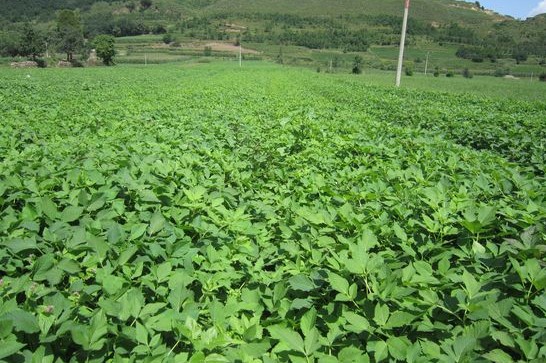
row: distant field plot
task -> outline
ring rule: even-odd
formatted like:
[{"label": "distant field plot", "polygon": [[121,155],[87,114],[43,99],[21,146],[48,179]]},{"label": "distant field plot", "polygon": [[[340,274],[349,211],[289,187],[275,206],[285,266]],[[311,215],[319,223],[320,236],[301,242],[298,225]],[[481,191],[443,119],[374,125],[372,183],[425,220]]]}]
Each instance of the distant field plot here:
[{"label": "distant field plot", "polygon": [[[333,66],[334,70],[346,72],[350,70],[356,56],[362,56],[364,68],[395,71],[399,52],[398,45],[383,46],[373,45],[365,52],[347,52],[342,49],[312,49],[302,46],[273,44],[266,42],[246,42],[243,36],[243,54],[246,59],[257,60],[266,59],[274,61],[282,60],[283,64],[318,68],[326,70]],[[450,71],[459,74],[466,68],[476,75],[494,75],[497,71],[523,78],[533,78],[537,80],[539,75],[546,72],[546,66],[538,63],[542,60],[536,57],[531,57],[525,62],[519,64],[513,59],[500,59],[493,63],[489,61],[475,62],[454,56],[461,45],[451,44],[440,45],[431,43],[410,44],[406,49],[404,66],[412,69],[416,73],[424,73],[427,67],[427,73],[432,75],[436,69],[443,75]],[[234,41],[225,41],[198,40],[177,35],[176,42],[169,45],[165,44],[159,34],[116,38],[116,46],[118,53],[117,59],[121,63],[141,63],[145,53],[152,58],[166,59],[170,62],[178,61],[176,55],[195,56],[204,56],[206,47],[211,46],[211,52],[209,56],[224,59],[238,56],[238,47],[234,46]]]},{"label": "distant field plot", "polygon": [[[545,178],[546,104],[538,96],[544,84],[517,83],[522,91],[496,92],[501,79],[445,79],[404,78],[404,90],[387,86],[392,73],[330,74],[263,63],[245,62],[243,68],[232,62],[60,69],[0,70],[0,360],[30,362],[306,362],[525,362],[546,360],[545,330],[546,312],[546,182]],[[489,96],[477,95],[479,87],[489,87]]]}]

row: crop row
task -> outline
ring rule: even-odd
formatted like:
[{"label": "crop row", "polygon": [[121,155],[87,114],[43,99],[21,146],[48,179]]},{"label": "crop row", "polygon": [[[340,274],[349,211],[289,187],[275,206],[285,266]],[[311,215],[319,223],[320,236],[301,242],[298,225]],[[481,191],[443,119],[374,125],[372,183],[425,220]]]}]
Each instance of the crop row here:
[{"label": "crop row", "polygon": [[[546,358],[545,184],[532,149],[517,166],[505,152],[488,147],[480,151],[457,138],[455,124],[474,103],[473,117],[478,120],[481,106],[491,134],[506,135],[508,128],[501,122],[495,126],[494,101],[471,98],[370,88],[335,78],[314,78],[313,74],[261,65],[241,72],[228,65],[208,65],[193,69],[173,67],[130,68],[35,72],[28,79],[13,70],[2,73],[0,117],[5,120],[0,132],[0,359],[29,361],[306,362],[372,362],[401,360],[411,362],[532,361]],[[544,112],[539,103],[518,105],[536,122]],[[439,115],[436,127],[416,119],[425,107]],[[499,120],[507,120],[506,104],[496,111]],[[530,135],[535,144],[544,141],[540,132]],[[476,127],[470,118],[464,132]]]}]

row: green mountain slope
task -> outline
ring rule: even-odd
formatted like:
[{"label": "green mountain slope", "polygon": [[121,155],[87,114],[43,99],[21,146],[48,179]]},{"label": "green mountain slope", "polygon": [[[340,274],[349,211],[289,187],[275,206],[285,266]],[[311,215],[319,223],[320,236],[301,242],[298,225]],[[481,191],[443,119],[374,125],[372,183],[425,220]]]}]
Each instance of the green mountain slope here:
[{"label": "green mountain slope", "polygon": [[[399,0],[307,0],[300,1],[288,0],[271,1],[267,0],[216,0],[203,9],[213,12],[243,13],[247,12],[264,13],[280,13],[317,16],[326,15],[368,15],[372,16],[383,15],[403,15],[403,2]],[[411,6],[412,18],[433,22],[459,22],[467,24],[480,24],[484,22],[493,22],[508,19],[492,12],[479,10],[472,4],[459,1],[445,0],[413,0]]]},{"label": "green mountain slope", "polygon": [[[274,0],[152,0],[152,11],[166,14],[174,11],[188,14],[197,15],[216,13],[232,14],[237,13],[256,13],[269,14],[273,13],[292,14],[304,16],[372,15],[401,15],[403,8],[402,0]],[[507,18],[491,12],[479,10],[474,5],[465,2],[449,0],[412,0],[412,16],[417,19],[433,22],[456,22],[479,25],[485,23],[506,20]],[[113,7],[122,8],[128,5],[132,8],[138,8],[141,2],[136,0],[132,1],[62,0],[1,0],[0,5],[0,17],[10,21],[20,21],[26,19],[44,19],[54,16],[55,11],[63,8],[74,9],[79,8],[84,12],[89,10],[94,3],[111,3]]]},{"label": "green mountain slope", "polygon": [[[376,67],[392,69],[398,44],[404,0],[155,0],[98,1],[94,0],[1,0],[0,5],[0,55],[6,55],[8,47],[3,45],[16,38],[12,31],[14,24],[29,20],[53,33],[56,12],[62,8],[79,9],[85,34],[89,40],[98,34],[109,34],[119,37],[169,33],[169,49],[163,49],[161,36],[139,40],[127,47],[129,52],[153,52],[174,53],[178,56],[188,54],[180,45],[197,42],[191,54],[202,51],[204,46],[212,41],[237,44],[242,37],[246,45],[270,58],[276,57],[281,47],[294,58],[304,59],[311,64],[333,62],[336,52],[344,62],[352,62],[357,52]],[[470,68],[482,72],[511,67],[514,60],[518,65],[532,56],[532,67],[521,72],[541,72],[546,59],[546,16],[521,21],[480,8],[473,3],[453,0],[412,0],[408,33],[409,52],[416,50],[415,61],[422,59],[430,52],[442,59],[436,64],[444,68]],[[330,52],[323,58],[320,53],[304,54],[307,50]],[[509,63],[499,63],[499,59],[510,59]]]}]

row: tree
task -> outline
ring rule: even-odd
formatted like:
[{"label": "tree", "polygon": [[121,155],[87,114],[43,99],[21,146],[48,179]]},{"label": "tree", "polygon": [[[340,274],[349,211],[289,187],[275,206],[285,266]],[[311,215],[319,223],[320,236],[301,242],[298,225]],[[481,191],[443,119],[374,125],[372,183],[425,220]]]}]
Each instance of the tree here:
[{"label": "tree", "polygon": [[468,68],[464,68],[462,72],[463,77],[466,78],[470,79],[473,78],[473,74]]},{"label": "tree", "polygon": [[113,34],[115,26],[115,19],[109,6],[108,3],[102,2],[96,2],[93,6],[89,11],[85,13],[82,19],[83,26],[84,30],[84,35],[89,38],[93,38],[98,35],[103,34]]},{"label": "tree", "polygon": [[18,33],[13,31],[7,32],[0,32],[0,56],[6,56],[13,57],[18,55],[19,51],[19,47],[20,37]]},{"label": "tree", "polygon": [[279,52],[276,58],[276,62],[279,64],[284,64],[284,61],[283,50],[281,46],[279,49]]},{"label": "tree", "polygon": [[58,49],[67,55],[67,61],[72,61],[74,53],[83,47],[84,41],[82,27],[79,14],[77,12],[70,10],[63,10],[59,12],[57,19],[57,27]]},{"label": "tree", "polygon": [[352,72],[354,74],[361,74],[362,72],[362,67],[363,59],[360,55],[358,55],[354,57]]},{"label": "tree", "polygon": [[34,61],[36,61],[36,58],[45,52],[46,47],[45,42],[45,37],[38,32],[30,23],[25,23],[23,26],[20,42],[18,48],[18,52],[20,56],[30,57]]},{"label": "tree", "polygon": [[106,35],[98,35],[93,41],[93,45],[95,48],[97,56],[102,59],[103,63],[108,66],[114,64],[114,58],[116,53],[115,50],[115,38],[110,35]]},{"label": "tree", "polygon": [[526,51],[522,50],[517,50],[513,52],[512,57],[514,59],[515,59],[517,64],[519,64],[522,62],[523,62],[527,61],[528,57],[528,53]]},{"label": "tree", "polygon": [[151,7],[153,3],[152,0],[141,0],[140,3],[141,8],[144,10],[145,10]]},{"label": "tree", "polygon": [[175,41],[174,35],[171,33],[167,33],[163,35],[162,39],[165,44],[170,44]]}]

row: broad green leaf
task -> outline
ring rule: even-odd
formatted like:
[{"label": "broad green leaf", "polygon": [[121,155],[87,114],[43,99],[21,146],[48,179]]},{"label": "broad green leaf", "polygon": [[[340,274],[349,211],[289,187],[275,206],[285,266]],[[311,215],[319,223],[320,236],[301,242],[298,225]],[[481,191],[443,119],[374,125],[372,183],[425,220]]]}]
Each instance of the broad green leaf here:
[{"label": "broad green leaf", "polygon": [[112,276],[106,276],[103,280],[102,285],[104,289],[108,294],[112,295],[117,293],[122,287],[125,281],[123,278],[116,276],[110,275]]},{"label": "broad green leaf", "polygon": [[171,273],[172,269],[172,266],[170,262],[165,262],[165,263],[158,265],[156,271],[157,281],[161,282],[168,278],[168,277]]},{"label": "broad green leaf", "polygon": [[228,363],[231,361],[222,355],[216,353],[212,353],[214,354],[207,355],[204,361],[206,363]]},{"label": "broad green leaf", "polygon": [[38,246],[35,239],[27,238],[24,239],[18,238],[10,240],[9,240],[3,244],[11,251],[16,254],[22,251],[38,249]]},{"label": "broad green leaf", "polygon": [[380,362],[387,358],[389,354],[388,349],[388,344],[383,341],[376,341],[374,345],[374,350],[373,348],[375,360],[376,362]]},{"label": "broad green leaf", "polygon": [[161,202],[157,197],[153,191],[149,190],[142,190],[140,193],[140,197],[142,201],[154,203],[159,203]]},{"label": "broad green leaf", "polygon": [[380,326],[384,326],[387,322],[389,318],[389,309],[387,305],[383,305],[379,303],[375,306],[374,315],[374,321]]},{"label": "broad green leaf", "polygon": [[396,359],[402,361],[406,359],[409,346],[410,348],[411,343],[408,339],[404,337],[405,338],[390,336],[387,341],[387,344],[390,355]]},{"label": "broad green leaf", "polygon": [[304,349],[306,356],[310,356],[318,350],[322,346],[320,342],[320,334],[317,328],[312,328],[307,334],[305,337],[304,342]]},{"label": "broad green leaf", "polygon": [[148,228],[148,233],[149,235],[153,235],[159,232],[164,228],[165,224],[165,220],[163,216],[160,212],[155,212],[152,216],[150,222],[150,224]]},{"label": "broad green leaf", "polygon": [[348,329],[356,333],[360,333],[364,331],[370,331],[371,329],[370,325],[367,319],[364,317],[350,311],[345,311],[342,315],[346,318],[348,325],[349,323]]},{"label": "broad green leaf", "polygon": [[472,274],[465,270],[463,273],[462,279],[465,286],[465,289],[467,292],[469,299],[471,299],[476,295],[478,294],[481,289],[481,284],[476,280]]},{"label": "broad green leaf", "polygon": [[200,200],[205,195],[207,190],[206,190],[203,186],[199,185],[189,189],[183,191],[191,202],[196,202]]},{"label": "broad green leaf", "polygon": [[68,223],[71,222],[78,220],[81,216],[83,212],[83,208],[75,206],[69,206],[65,208],[61,214],[61,220]]},{"label": "broad green leaf", "polygon": [[317,310],[313,307],[307,311],[303,316],[300,323],[300,327],[305,337],[309,334],[309,333],[315,326],[317,315]]},{"label": "broad green leaf", "polygon": [[287,347],[292,350],[297,351],[304,353],[304,342],[301,336],[296,332],[288,328],[283,327],[279,325],[275,325],[267,328],[267,329],[273,338],[280,341]]},{"label": "broad green leaf", "polygon": [[0,347],[0,359],[9,357],[18,352],[24,347],[25,347],[25,344],[19,343],[18,341],[12,340],[9,340],[1,342]]},{"label": "broad green leaf", "polygon": [[393,230],[395,233],[395,234],[401,241],[406,242],[408,239],[406,232],[402,229],[398,223],[395,223],[393,226]]},{"label": "broad green leaf", "polygon": [[513,360],[511,356],[505,352],[499,349],[495,349],[490,352],[484,354],[484,358],[485,358],[495,363],[508,363],[513,362]]},{"label": "broad green leaf", "polygon": [[496,213],[496,208],[491,206],[484,206],[479,209],[478,214],[478,221],[480,222],[481,226],[487,226],[492,223],[495,219]]},{"label": "broad green leaf", "polygon": [[19,309],[6,314],[12,321],[15,330],[23,332],[30,334],[39,332],[40,330],[38,323],[37,317],[33,314],[23,310]]},{"label": "broad green leaf", "polygon": [[455,340],[453,344],[453,349],[456,356],[459,360],[472,350],[476,344],[476,340],[474,338],[467,336],[460,336],[455,339]]},{"label": "broad green leaf", "polygon": [[122,227],[119,224],[115,223],[108,230],[107,234],[107,238],[108,242],[112,245],[115,245],[122,241],[124,234]]},{"label": "broad green leaf", "polygon": [[369,363],[370,361],[369,357],[361,350],[356,347],[352,346],[342,348],[338,355],[339,363]]},{"label": "broad green leaf", "polygon": [[349,282],[344,278],[332,272],[331,271],[328,275],[328,279],[332,288],[342,294],[348,295],[349,293]]},{"label": "broad green leaf", "polygon": [[125,249],[123,251],[120,255],[117,261],[118,265],[122,266],[126,264],[133,256],[138,250],[137,246],[133,245],[129,246]]},{"label": "broad green leaf", "polygon": [[89,350],[96,351],[101,350],[104,345],[106,340],[103,338],[107,333],[107,322],[106,315],[102,309],[94,315],[90,321],[89,336]]},{"label": "broad green leaf", "polygon": [[40,201],[40,204],[42,212],[49,218],[54,220],[58,218],[58,214],[59,214],[57,207],[50,198],[46,197],[42,197]]},{"label": "broad green leaf", "polygon": [[141,324],[138,322],[137,321],[135,328],[136,326],[136,337],[135,335],[137,342],[146,345],[148,344],[148,332],[146,328]]},{"label": "broad green leaf", "polygon": [[57,266],[62,270],[70,274],[75,274],[81,271],[80,265],[75,261],[70,259],[66,259],[61,260]]},{"label": "broad green leaf", "polygon": [[367,229],[362,232],[361,238],[360,236],[359,246],[362,246],[363,251],[362,249],[361,253],[365,253],[372,248],[378,245],[378,241],[377,238],[373,232],[368,229]]},{"label": "broad green leaf", "polygon": [[[12,320],[6,319],[1,319],[0,322],[0,339],[3,340],[8,337],[11,333],[12,332],[13,324]],[[0,314],[4,315],[1,312],[0,313]]]},{"label": "broad green leaf", "polygon": [[411,322],[417,317],[413,315],[402,311],[394,311],[390,316],[386,324],[387,329],[388,328],[394,328],[403,327],[411,323]]},{"label": "broad green leaf", "polygon": [[134,240],[139,238],[145,233],[147,228],[148,228],[148,225],[141,223],[139,224],[133,225],[131,228],[130,236],[129,238],[130,240]]},{"label": "broad green leaf", "polygon": [[316,287],[312,280],[308,277],[302,274],[298,274],[290,278],[289,281],[290,286],[295,290],[305,291],[306,292],[311,291],[316,288]]}]

